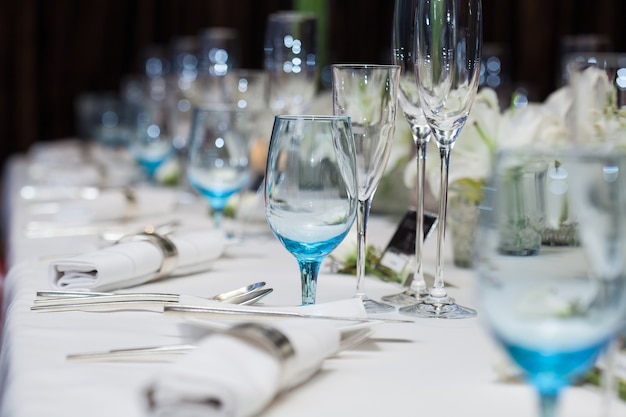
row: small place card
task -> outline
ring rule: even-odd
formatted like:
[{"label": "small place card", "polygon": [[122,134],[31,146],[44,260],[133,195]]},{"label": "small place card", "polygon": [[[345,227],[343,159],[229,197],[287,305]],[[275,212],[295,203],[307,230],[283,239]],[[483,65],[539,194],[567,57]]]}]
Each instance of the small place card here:
[{"label": "small place card", "polygon": [[[400,222],[395,232],[382,255],[376,269],[391,280],[404,282],[412,272],[410,267],[412,262],[415,257],[415,250],[416,228],[417,222],[415,210],[408,210]],[[425,241],[437,223],[437,217],[430,213],[424,213],[424,221],[423,228]]]}]

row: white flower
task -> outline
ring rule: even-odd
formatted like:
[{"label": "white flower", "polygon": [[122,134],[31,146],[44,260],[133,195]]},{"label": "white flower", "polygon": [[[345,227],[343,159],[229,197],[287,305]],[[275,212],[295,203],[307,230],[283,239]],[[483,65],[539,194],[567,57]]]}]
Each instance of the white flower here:
[{"label": "white flower", "polygon": [[[545,103],[532,103],[522,108],[510,108],[502,112],[495,91],[489,88],[483,88],[478,93],[468,118],[453,148],[449,170],[449,183],[453,184],[467,179],[471,185],[480,186],[488,177],[497,149],[526,147],[530,146],[551,148],[563,146],[569,142],[569,135],[566,120],[570,111],[572,100],[570,92],[563,90],[549,97]],[[439,191],[440,171],[439,152],[433,139],[428,151],[427,178],[432,192],[437,196]],[[405,177],[408,186],[415,183],[415,172],[413,166],[408,166]]]},{"label": "white flower", "polygon": [[593,146],[626,146],[626,114],[624,110],[617,108],[617,98],[616,91],[605,70],[595,67],[590,67],[580,71],[572,73],[571,86],[563,94],[567,96],[572,112],[576,116],[572,123],[576,133],[576,140],[578,145]]}]

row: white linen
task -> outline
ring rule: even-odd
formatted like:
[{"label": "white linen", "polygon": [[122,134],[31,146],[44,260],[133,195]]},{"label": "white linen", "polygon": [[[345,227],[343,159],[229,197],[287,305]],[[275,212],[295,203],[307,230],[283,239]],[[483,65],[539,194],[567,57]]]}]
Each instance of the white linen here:
[{"label": "white linen", "polygon": [[128,184],[138,176],[138,167],[126,149],[116,149],[105,147],[100,144],[79,139],[68,138],[68,139],[34,143],[29,150],[27,156],[29,161],[28,172],[30,185],[97,186],[112,186]]},{"label": "white linen", "polygon": [[[154,279],[163,261],[163,254],[156,245],[148,241],[134,241],[121,243],[99,250],[90,252],[67,258],[51,261],[49,268],[49,279],[52,287],[61,289],[76,290],[106,291],[129,287],[148,282]],[[170,239],[178,251],[178,261],[176,269],[170,274],[174,276],[190,274],[208,269],[214,260],[222,255],[227,242],[223,233],[213,229],[206,229],[170,235]]]},{"label": "white linen", "polygon": [[[24,236],[22,227],[30,219],[24,200],[15,197],[28,180],[24,158],[18,155],[10,159],[4,176],[7,265],[9,269],[4,282],[3,324],[0,351],[0,417],[146,417],[144,389],[154,377],[173,363],[91,363],[66,361],[67,354],[133,347],[171,345],[197,342],[179,331],[189,328],[186,318],[137,311],[37,313],[30,311],[36,291],[48,285],[48,263],[41,260],[42,256],[81,252],[97,247],[93,240],[84,236],[43,239],[29,239]],[[376,327],[376,335],[357,347],[324,361],[321,372],[304,384],[275,399],[258,417],[295,417],[346,416],[372,417],[420,414],[441,416],[526,417],[537,414],[536,394],[529,385],[499,379],[493,365],[495,346],[480,322],[480,310],[478,318],[459,320],[416,319],[414,324],[382,323]],[[261,301],[266,307],[283,308],[300,304],[301,292],[297,262],[271,234],[249,235],[212,264],[209,271],[189,276],[153,281],[137,287],[137,291],[173,292],[198,296],[209,296],[263,279],[275,291]],[[561,415],[571,417],[597,416],[602,408],[602,391],[588,386],[575,386],[565,390],[561,403]],[[323,265],[318,281],[317,292],[318,307],[354,297],[355,277],[332,273]],[[474,272],[455,267],[447,257],[445,276],[448,291],[461,305],[476,307]],[[372,216],[368,225],[369,241],[382,248],[394,234],[397,220]],[[198,199],[198,204],[178,207],[176,215],[187,224],[211,226],[204,202]],[[368,296],[374,299],[402,290],[398,285],[367,276],[365,280]],[[425,272],[432,274],[435,268],[436,239],[427,239],[425,247]],[[626,402],[615,402],[612,416],[626,416]]]},{"label": "white linen", "polygon": [[227,334],[212,335],[204,339],[194,351],[161,372],[147,388],[149,410],[155,415],[202,415],[238,417],[246,417],[255,415],[262,411],[279,392],[292,388],[306,381],[319,370],[323,360],[337,351],[341,335],[337,327],[322,321],[285,320],[272,323],[271,326],[287,337],[296,354],[284,361],[249,342]]},{"label": "white linen", "polygon": [[[93,189],[94,195],[83,198],[53,202],[35,203],[29,206],[30,213],[34,216],[41,215],[51,215],[50,219],[55,222],[66,225],[86,224],[99,221],[116,220],[140,217],[154,216],[173,212],[176,206],[178,198],[177,191],[173,189],[143,186],[125,189],[119,187],[115,188]],[[45,186],[38,186],[39,192],[43,194]]]}]

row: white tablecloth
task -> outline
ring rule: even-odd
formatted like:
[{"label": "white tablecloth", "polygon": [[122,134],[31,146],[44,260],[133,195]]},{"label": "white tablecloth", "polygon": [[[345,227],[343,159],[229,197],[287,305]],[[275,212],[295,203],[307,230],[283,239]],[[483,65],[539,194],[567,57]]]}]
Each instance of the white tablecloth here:
[{"label": "white tablecloth", "polygon": [[[9,239],[8,256],[10,269],[5,285],[4,323],[0,361],[0,417],[81,417],[116,416],[133,417],[145,415],[141,393],[147,381],[166,365],[158,363],[82,363],[66,361],[66,354],[120,348],[179,343],[186,340],[183,320],[150,312],[90,313],[86,312],[34,313],[29,310],[36,290],[48,287],[46,268],[49,257],[96,248],[99,242],[92,236],[34,239],[24,239],[22,232],[25,223],[15,191],[23,179],[21,159],[14,159],[5,176],[5,191],[9,199],[3,223]],[[438,416],[525,417],[537,415],[535,395],[526,384],[500,381],[494,366],[500,354],[480,324],[480,318],[454,321],[417,319],[414,324],[381,324],[370,340],[325,362],[321,373],[305,384],[275,400],[261,417],[356,416],[364,417],[395,416]],[[164,280],[137,288],[148,291],[156,290],[206,296],[263,279],[276,290],[262,302],[271,306],[292,306],[300,303],[300,285],[296,260],[268,233],[247,237],[240,245],[235,245],[205,273]],[[576,387],[564,391],[562,416],[600,417],[600,394],[591,387]],[[318,281],[318,302],[328,302],[352,297],[355,289],[355,277],[331,273],[323,268]],[[463,305],[475,307],[472,271],[456,269],[450,264],[445,267],[450,293]],[[384,247],[393,233],[396,225],[374,215],[368,237],[371,244]],[[367,277],[366,290],[373,299],[400,291],[400,286]],[[208,223],[204,207],[187,206],[174,213],[188,222]],[[426,271],[434,270],[434,237],[427,242]],[[626,416],[626,407],[620,403],[614,416]]]}]

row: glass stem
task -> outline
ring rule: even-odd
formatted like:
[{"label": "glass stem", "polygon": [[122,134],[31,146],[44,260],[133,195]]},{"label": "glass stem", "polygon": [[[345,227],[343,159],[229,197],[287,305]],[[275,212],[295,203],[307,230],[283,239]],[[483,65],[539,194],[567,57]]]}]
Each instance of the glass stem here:
[{"label": "glass stem", "polygon": [[298,260],[301,276],[302,298],[302,305],[307,305],[314,304],[316,300],[316,291],[318,274],[321,263],[319,260]]},{"label": "glass stem", "polygon": [[357,212],[357,228],[358,232],[357,241],[357,254],[356,277],[357,279],[356,296],[362,299],[366,298],[364,286],[364,281],[366,265],[366,231],[371,204],[371,197],[363,201],[359,200]]},{"label": "glass stem", "polygon": [[223,221],[224,213],[225,212],[221,209],[213,209],[212,214],[213,222],[216,229],[221,229]]},{"label": "glass stem", "polygon": [[439,148],[441,164],[440,171],[441,176],[440,189],[440,197],[438,218],[436,262],[436,269],[433,287],[430,292],[431,297],[443,299],[447,297],[447,293],[445,289],[443,276],[444,260],[444,249],[447,209],[448,187],[448,181],[449,167],[451,148],[449,145],[440,145]]},{"label": "glass stem", "polygon": [[428,141],[415,139],[417,163],[417,179],[416,184],[417,188],[416,209],[416,225],[415,248],[415,271],[413,280],[410,287],[414,291],[419,294],[425,291],[427,287],[424,277],[423,270],[424,223],[424,198],[425,178],[426,156]]},{"label": "glass stem", "polygon": [[604,370],[602,373],[601,385],[603,393],[603,397],[601,415],[603,417],[611,417],[612,413],[612,403],[618,399],[618,391],[617,378],[615,374],[616,361],[619,353],[621,342],[620,338],[618,337],[609,344],[605,353],[605,365]]},{"label": "glass stem", "polygon": [[544,392],[540,394],[539,404],[540,408],[540,417],[556,417],[557,408],[558,402],[558,392]]}]

